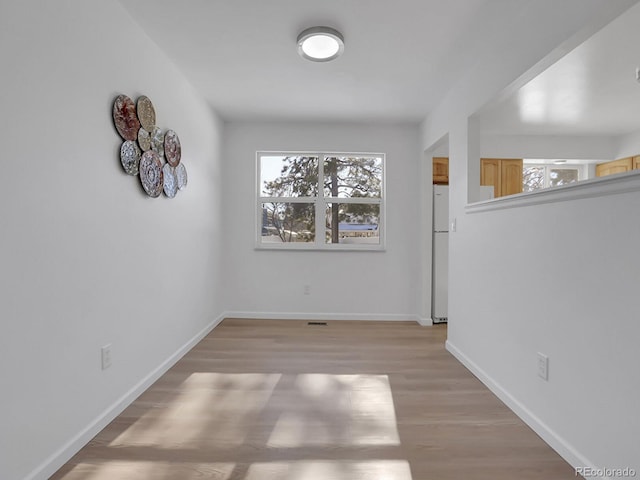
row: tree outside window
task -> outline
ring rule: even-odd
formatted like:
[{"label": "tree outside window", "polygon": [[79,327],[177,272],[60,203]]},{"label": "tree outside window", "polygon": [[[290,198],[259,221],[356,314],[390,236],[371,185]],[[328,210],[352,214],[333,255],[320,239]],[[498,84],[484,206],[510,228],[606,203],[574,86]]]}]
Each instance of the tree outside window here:
[{"label": "tree outside window", "polygon": [[580,170],[575,167],[558,167],[551,165],[524,164],[523,169],[523,192],[530,192],[546,188],[565,185],[579,181],[580,177]]}]

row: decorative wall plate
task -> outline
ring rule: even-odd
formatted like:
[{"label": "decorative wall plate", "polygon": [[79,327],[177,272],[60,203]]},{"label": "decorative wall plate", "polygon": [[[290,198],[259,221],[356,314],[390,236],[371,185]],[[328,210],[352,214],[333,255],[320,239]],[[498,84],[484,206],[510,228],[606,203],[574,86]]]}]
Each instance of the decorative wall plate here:
[{"label": "decorative wall plate", "polygon": [[163,189],[163,178],[162,161],[156,152],[152,151],[147,151],[142,154],[140,162],[139,172],[142,185],[147,194],[152,197],[158,197],[161,193]]},{"label": "decorative wall plate", "polygon": [[147,151],[151,149],[151,135],[148,131],[143,128],[140,128],[138,132],[138,143],[142,151]]},{"label": "decorative wall plate", "polygon": [[175,173],[177,181],[177,185],[180,190],[183,190],[187,185],[187,172],[184,163],[180,163],[176,168],[175,166]]},{"label": "decorative wall plate", "polygon": [[142,153],[136,142],[128,140],[121,145],[120,157],[122,165],[126,173],[130,175],[137,175],[139,172],[139,166]]},{"label": "decorative wall plate", "polygon": [[181,142],[175,131],[171,130],[164,132],[156,124],[156,114],[155,109],[150,99],[143,95],[137,98],[136,102],[126,95],[119,95],[114,99],[113,108],[113,121],[118,134],[124,139],[120,151],[120,158],[123,168],[127,174],[134,176],[139,175],[141,184],[146,193],[153,198],[158,197],[163,191],[167,197],[174,198],[178,191],[187,187],[187,170],[181,161]]},{"label": "decorative wall plate", "polygon": [[149,132],[153,131],[153,130],[156,125],[156,116],[154,107],[151,101],[148,97],[144,96],[140,96],[137,101],[137,114],[140,122],[143,128]]},{"label": "decorative wall plate", "polygon": [[120,95],[115,98],[113,109],[113,117],[115,126],[119,134],[126,140],[132,141],[136,140],[140,124],[136,114],[136,107],[131,98],[125,95]]},{"label": "decorative wall plate", "polygon": [[181,147],[179,139],[175,131],[171,130],[167,130],[164,137],[164,149],[165,157],[167,161],[172,167],[176,167],[180,163],[181,155]]},{"label": "decorative wall plate", "polygon": [[163,167],[163,172],[164,192],[167,197],[171,198],[175,197],[178,190],[177,177],[176,179],[175,169],[170,164],[166,163]]},{"label": "decorative wall plate", "polygon": [[151,134],[151,149],[155,152],[162,158],[164,155],[164,135],[160,128],[155,127]]}]

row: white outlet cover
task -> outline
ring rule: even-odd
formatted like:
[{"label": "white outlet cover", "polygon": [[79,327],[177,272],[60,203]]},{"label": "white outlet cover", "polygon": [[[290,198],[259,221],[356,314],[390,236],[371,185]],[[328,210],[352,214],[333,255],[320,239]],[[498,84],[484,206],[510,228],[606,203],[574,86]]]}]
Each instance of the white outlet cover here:
[{"label": "white outlet cover", "polygon": [[112,363],[111,354],[111,344],[110,344],[103,346],[101,349],[101,356],[102,370],[106,369],[110,367]]},{"label": "white outlet cover", "polygon": [[548,382],[548,370],[549,360],[547,356],[539,352],[537,353],[538,371],[538,376],[544,380]]}]

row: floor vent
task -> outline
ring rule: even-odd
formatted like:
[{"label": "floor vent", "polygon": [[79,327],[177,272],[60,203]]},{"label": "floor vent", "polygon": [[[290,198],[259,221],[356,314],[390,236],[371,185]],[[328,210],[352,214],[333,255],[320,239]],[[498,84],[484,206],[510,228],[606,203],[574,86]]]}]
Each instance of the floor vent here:
[{"label": "floor vent", "polygon": [[307,323],[309,324],[307,325],[312,326],[327,326],[327,322],[322,322],[312,321]]}]

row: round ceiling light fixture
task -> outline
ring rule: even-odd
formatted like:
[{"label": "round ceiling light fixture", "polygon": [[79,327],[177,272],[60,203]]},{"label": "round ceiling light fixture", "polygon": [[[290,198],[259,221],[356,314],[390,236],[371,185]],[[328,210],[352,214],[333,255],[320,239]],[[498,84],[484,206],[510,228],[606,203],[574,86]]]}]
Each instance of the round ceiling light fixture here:
[{"label": "round ceiling light fixture", "polygon": [[304,58],[312,61],[321,62],[331,61],[341,55],[344,50],[344,40],[342,34],[333,28],[319,26],[321,27],[312,27],[305,30],[300,33],[297,39],[298,53]]}]

